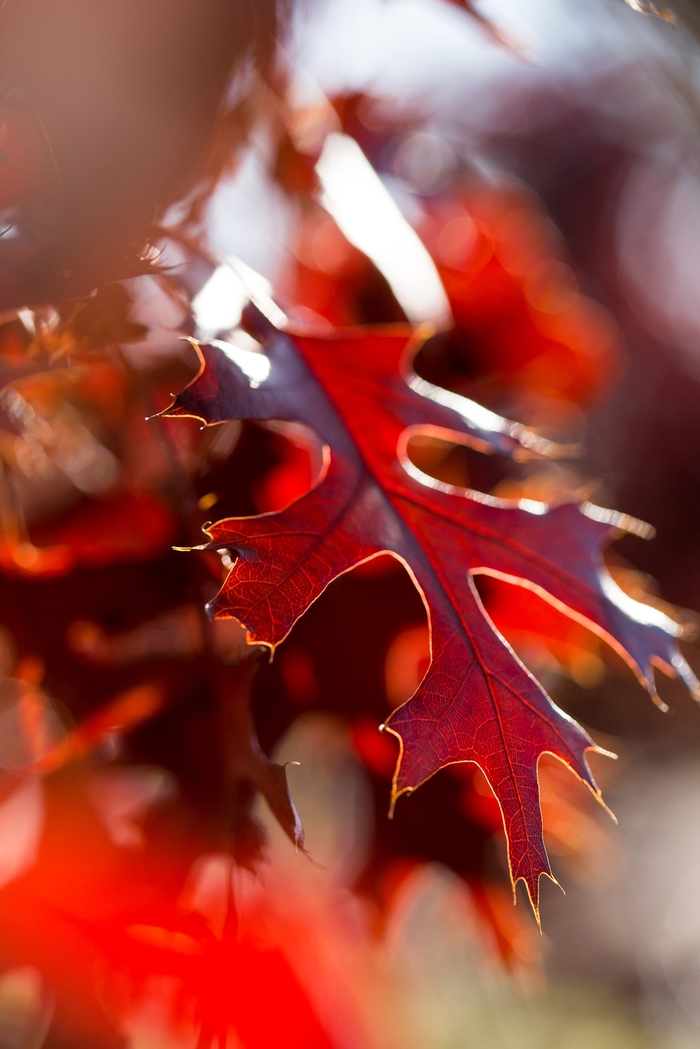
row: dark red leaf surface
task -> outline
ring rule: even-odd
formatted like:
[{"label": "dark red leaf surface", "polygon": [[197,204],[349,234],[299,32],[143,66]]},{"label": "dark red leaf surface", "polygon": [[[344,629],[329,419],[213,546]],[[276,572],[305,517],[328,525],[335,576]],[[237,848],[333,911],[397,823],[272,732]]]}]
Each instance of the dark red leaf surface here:
[{"label": "dark red leaf surface", "polygon": [[274,331],[258,321],[257,335],[267,343],[268,376],[261,377],[260,360],[224,343],[203,347],[201,375],[177,398],[168,415],[193,415],[210,424],[234,418],[297,420],[313,427],[325,445],[325,466],[314,488],[279,513],[221,520],[208,528],[211,549],[228,550],[236,561],[209,611],[216,618],[234,617],[247,626],[249,643],[275,647],[333,579],[385,551],[402,560],[423,596],[431,627],[431,665],[415,695],[390,715],[386,727],[401,742],[392,799],[417,788],[442,767],[458,762],[476,762],[486,775],[503,813],[513,883],[523,879],[536,910],[540,874],[552,875],[543,842],[537,768],[540,756],[547,751],[562,760],[599,796],[584,753],[595,744],[573,720],[555,706],[488,619],[472,579],[481,572],[532,589],[606,639],[625,658],[654,697],[653,665],[682,677],[693,691],[698,684],[676,647],[677,626],[663,614],[622,594],[603,566],[602,548],[631,522],[621,515],[586,504],[512,503],[435,482],[412,466],[405,452],[408,435],[423,430],[485,451],[551,453],[558,450],[531,432],[416,377],[410,367],[418,343],[408,328],[366,329],[313,338]]}]

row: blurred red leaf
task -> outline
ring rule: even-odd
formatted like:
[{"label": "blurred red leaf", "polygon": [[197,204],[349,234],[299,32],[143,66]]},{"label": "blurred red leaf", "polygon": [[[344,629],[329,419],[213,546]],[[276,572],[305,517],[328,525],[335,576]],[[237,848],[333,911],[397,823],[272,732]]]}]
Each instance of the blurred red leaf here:
[{"label": "blurred red leaf", "polygon": [[438,268],[455,321],[455,330],[449,335],[451,364],[460,366],[450,379],[464,382],[464,369],[482,381],[497,377],[498,388],[584,405],[589,403],[606,390],[619,371],[620,345],[614,321],[599,305],[579,292],[576,279],[563,254],[555,228],[530,196],[512,187],[482,187],[439,199],[426,209],[419,231]]},{"label": "blurred red leaf", "polygon": [[[97,567],[133,560],[148,560],[166,551],[175,534],[175,522],[173,514],[163,499],[147,491],[127,491],[109,500],[85,500],[67,514],[60,522],[32,529],[32,537],[41,546],[51,546],[67,551],[62,570],[69,571],[78,566]],[[55,574],[60,574],[61,568],[53,570]],[[36,568],[33,574],[42,574]]]},{"label": "blurred red leaf", "polygon": [[226,550],[237,558],[209,611],[216,618],[237,618],[247,627],[249,643],[276,647],[331,581],[358,564],[388,551],[404,563],[423,595],[431,627],[431,664],[415,695],[390,715],[386,726],[400,741],[400,756],[393,783],[393,799],[418,787],[446,764],[472,761],[482,768],[502,808],[513,883],[523,879],[537,910],[540,874],[552,875],[543,841],[537,770],[540,756],[548,751],[562,760],[599,796],[584,754],[594,744],[584,731],[554,705],[486,616],[472,578],[478,572],[528,587],[608,640],[623,655],[653,696],[653,664],[683,677],[692,689],[698,684],[676,648],[677,626],[663,614],[630,600],[618,590],[603,565],[601,548],[624,527],[624,517],[581,502],[548,507],[530,501],[510,502],[437,483],[411,466],[404,451],[408,434],[423,430],[485,450],[553,450],[537,435],[417,378],[409,367],[416,345],[408,328],[338,332],[326,338],[293,337],[272,329],[258,314],[248,314],[258,338],[268,341],[269,376],[263,380],[223,344],[204,348],[201,374],[177,399],[167,414],[196,416],[209,424],[232,418],[293,419],[313,426],[326,444],[326,467],[316,487],[281,511],[250,518],[228,518],[208,527],[209,549]]}]

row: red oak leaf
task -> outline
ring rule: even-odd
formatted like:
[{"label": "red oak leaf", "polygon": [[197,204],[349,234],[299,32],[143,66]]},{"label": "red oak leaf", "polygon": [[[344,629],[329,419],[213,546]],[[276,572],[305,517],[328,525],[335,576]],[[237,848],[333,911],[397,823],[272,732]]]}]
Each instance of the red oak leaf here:
[{"label": "red oak leaf", "polygon": [[682,677],[694,691],[699,685],[675,646],[679,628],[665,615],[622,594],[604,568],[601,548],[632,520],[586,503],[549,507],[525,500],[509,502],[434,481],[412,466],[405,451],[409,435],[424,431],[486,450],[548,452],[557,450],[528,430],[416,377],[410,366],[418,342],[407,328],[337,332],[323,339],[278,332],[253,313],[257,336],[268,344],[265,356],[221,341],[201,349],[202,369],[197,379],[177,397],[167,414],[195,416],[210,424],[234,418],[298,420],[312,426],[325,444],[325,466],[315,487],[280,512],[223,520],[207,528],[210,549],[227,550],[236,558],[225,583],[208,609],[215,618],[237,618],[247,627],[249,643],[276,647],[332,580],[361,563],[388,551],[403,562],[423,596],[431,628],[431,664],[416,694],[391,714],[385,727],[399,739],[400,753],[391,799],[415,789],[446,764],[473,761],[483,770],[500,804],[505,825],[513,885],[523,879],[537,912],[540,874],[552,875],[543,842],[537,768],[540,756],[547,751],[565,763],[600,797],[584,755],[594,744],[587,734],[552,702],[488,619],[473,582],[479,572],[530,588],[605,638],[632,666],[641,682],[655,695],[652,664]]}]

